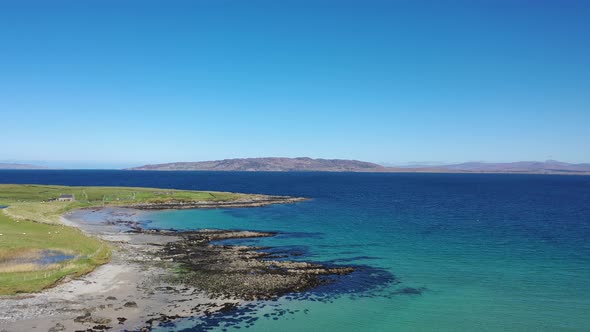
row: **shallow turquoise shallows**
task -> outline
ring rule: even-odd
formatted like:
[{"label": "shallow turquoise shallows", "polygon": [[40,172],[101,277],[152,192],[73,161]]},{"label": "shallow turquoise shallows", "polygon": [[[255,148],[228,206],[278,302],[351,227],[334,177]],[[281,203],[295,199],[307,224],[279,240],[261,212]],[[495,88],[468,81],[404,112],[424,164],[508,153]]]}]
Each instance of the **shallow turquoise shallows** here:
[{"label": "shallow turquoise shallows", "polygon": [[233,242],[271,246],[301,254],[296,259],[359,265],[368,271],[338,281],[316,296],[295,296],[257,306],[240,314],[230,314],[207,320],[188,320],[166,328],[170,330],[235,330],[236,326],[259,331],[586,331],[590,330],[590,310],[589,191],[588,178],[562,178],[503,176],[492,182],[483,176],[449,178],[432,177],[413,182],[386,177],[377,185],[336,183],[320,190],[319,197],[299,204],[250,209],[166,211],[146,215],[149,227],[184,229],[212,228],[265,230],[281,232],[276,238]]}]

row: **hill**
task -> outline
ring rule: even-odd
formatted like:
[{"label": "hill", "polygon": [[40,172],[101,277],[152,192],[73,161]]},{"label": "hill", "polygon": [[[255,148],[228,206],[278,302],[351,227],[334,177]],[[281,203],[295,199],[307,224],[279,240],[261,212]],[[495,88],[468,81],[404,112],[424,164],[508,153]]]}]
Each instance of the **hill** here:
[{"label": "hill", "polygon": [[406,170],[410,172],[436,172],[469,173],[515,173],[538,174],[590,174],[590,164],[586,163],[578,164],[574,164],[550,160],[542,162],[536,161],[524,161],[504,163],[469,162],[456,164],[436,166],[405,168],[397,168],[396,171],[402,170]]},{"label": "hill", "polygon": [[508,173],[553,174],[590,174],[590,164],[574,164],[550,160],[542,162],[534,161],[525,161],[506,163],[469,162],[456,164],[434,166],[388,167],[373,163],[355,160],[329,159],[314,159],[305,157],[295,158],[282,158],[270,157],[268,158],[250,158],[195,162],[180,162],[146,165],[132,168],[128,170],[181,171],[275,171],[279,172],[298,171],[354,172],[379,172],[436,173]]},{"label": "hill", "polygon": [[472,162],[450,165],[441,166],[442,169],[461,171],[482,172],[511,172],[518,173],[522,172],[529,173],[550,173],[555,172],[559,173],[578,172],[590,172],[590,164],[573,164],[551,160],[543,162],[533,161],[525,161],[506,163],[494,163]]},{"label": "hill", "polygon": [[384,167],[380,165],[372,163],[354,160],[326,159],[315,159],[304,157],[299,158],[257,158],[229,159],[212,161],[194,162],[180,162],[161,164],[148,165],[132,168],[130,170],[187,170],[230,171],[336,171],[386,171]]},{"label": "hill", "polygon": [[46,167],[34,165],[27,164],[7,163],[0,163],[0,169],[47,169]]}]

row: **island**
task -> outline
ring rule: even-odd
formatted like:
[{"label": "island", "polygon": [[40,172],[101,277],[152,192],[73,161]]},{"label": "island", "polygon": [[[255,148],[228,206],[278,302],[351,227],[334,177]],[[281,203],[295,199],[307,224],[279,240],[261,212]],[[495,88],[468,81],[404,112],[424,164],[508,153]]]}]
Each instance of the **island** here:
[{"label": "island", "polygon": [[326,171],[335,172],[348,171],[352,172],[359,171],[373,171],[385,168],[383,166],[373,163],[355,160],[331,159],[317,159],[306,157],[291,158],[273,157],[267,157],[265,158],[239,158],[209,161],[193,162],[177,162],[162,164],[147,165],[131,168],[128,170],[181,170],[192,171],[196,170],[219,171],[314,171]]},{"label": "island", "polygon": [[[259,232],[244,230],[196,230],[183,232],[163,229],[145,229],[136,216],[146,210],[162,209],[259,207],[274,204],[297,203],[306,199],[297,197],[148,188],[114,187],[76,187],[37,185],[2,185],[0,190],[0,311],[8,324],[6,331],[30,330],[39,326],[48,327],[50,331],[74,330],[99,331],[116,328],[122,330],[148,330],[161,323],[184,317],[190,317],[232,310],[244,301],[272,299],[282,295],[302,292],[332,281],[329,277],[353,273],[354,267],[289,260],[290,254],[266,248],[223,244],[221,240],[275,236],[274,232]],[[88,222],[91,218],[101,222]]]},{"label": "island", "polygon": [[365,161],[337,159],[315,159],[307,157],[290,158],[274,157],[265,157],[263,158],[241,158],[194,162],[179,162],[145,165],[131,168],[127,170],[140,171],[236,171],[255,172],[259,171],[270,172],[311,172],[362,172],[385,173],[496,173],[519,174],[554,174],[577,175],[590,175],[590,164],[586,163],[575,164],[549,160],[543,162],[533,161],[526,161],[503,163],[471,162],[456,164],[428,165],[413,165],[389,167]]}]

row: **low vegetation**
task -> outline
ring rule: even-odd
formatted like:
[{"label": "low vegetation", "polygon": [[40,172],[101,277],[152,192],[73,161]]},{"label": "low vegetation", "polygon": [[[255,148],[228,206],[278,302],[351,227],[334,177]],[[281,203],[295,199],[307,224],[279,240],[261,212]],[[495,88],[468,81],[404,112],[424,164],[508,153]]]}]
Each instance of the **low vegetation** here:
[{"label": "low vegetation", "polygon": [[[109,261],[111,253],[108,245],[98,239],[87,236],[77,229],[63,225],[59,218],[66,212],[79,208],[101,206],[129,205],[147,203],[207,201],[229,201],[247,197],[252,195],[217,192],[205,192],[144,188],[110,187],[78,187],[31,185],[8,185],[0,184],[0,206],[8,206],[0,211],[0,295],[10,295],[20,293],[36,292],[53,285],[65,277],[74,277],[90,272],[97,266]],[[62,261],[43,264],[39,262],[48,251],[62,253],[73,257]],[[75,201],[57,201],[61,195],[74,195]]]}]

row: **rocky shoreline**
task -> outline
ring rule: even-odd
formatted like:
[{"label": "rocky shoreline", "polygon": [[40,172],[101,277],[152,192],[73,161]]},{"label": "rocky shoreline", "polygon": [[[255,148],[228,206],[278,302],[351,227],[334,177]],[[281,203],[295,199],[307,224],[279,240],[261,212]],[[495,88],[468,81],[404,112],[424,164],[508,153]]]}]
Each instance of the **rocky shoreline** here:
[{"label": "rocky shoreline", "polygon": [[252,195],[251,197],[247,198],[228,201],[177,201],[171,200],[160,202],[139,203],[128,205],[122,205],[121,208],[130,208],[144,210],[184,209],[222,208],[234,208],[259,207],[276,204],[284,204],[300,202],[306,200],[308,198],[284,196],[260,195]]},{"label": "rocky shoreline", "polygon": [[[107,209],[79,210],[62,219],[65,224],[81,228],[85,232],[99,237],[110,243],[113,249],[113,257],[109,263],[99,267],[89,274],[60,284],[37,294],[5,297],[0,297],[0,331],[14,332],[27,331],[148,331],[163,322],[178,318],[203,315],[237,305],[240,300],[227,298],[212,299],[202,290],[171,282],[176,264],[159,259],[155,254],[165,243],[179,239],[171,235],[162,236],[155,234],[135,234],[123,231],[115,220],[128,220],[138,213],[134,210],[105,208]],[[104,218],[104,222],[87,222],[86,217]]]},{"label": "rocky shoreline", "polygon": [[[274,298],[291,293],[302,292],[334,280],[330,276],[347,274],[354,271],[354,267],[342,266],[325,266],[321,264],[288,260],[288,254],[272,252],[269,248],[222,244],[218,241],[225,240],[275,236],[272,232],[205,230],[186,232],[166,230],[144,230],[138,220],[139,210],[122,208],[101,208],[75,211],[62,221],[108,241],[114,249],[112,261],[85,276],[59,285],[42,293],[18,297],[9,297],[0,299],[0,331],[105,331],[149,331],[155,326],[183,317],[208,316],[214,313],[232,311],[248,301]],[[273,201],[247,202],[243,204],[275,204],[278,199]],[[144,209],[155,209],[151,206]]]},{"label": "rocky shoreline", "polygon": [[305,291],[330,281],[323,276],[348,274],[354,271],[354,267],[340,266],[326,266],[315,263],[285,260],[289,255],[267,252],[268,248],[218,244],[212,244],[213,241],[274,236],[276,233],[264,232],[212,230],[176,233],[180,240],[166,243],[156,255],[163,260],[179,263],[183,271],[175,278],[177,282],[204,290],[210,296],[215,298],[222,297],[228,297],[247,300],[271,299],[285,294]]}]

